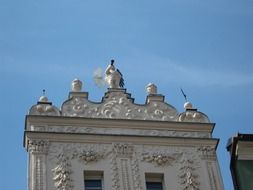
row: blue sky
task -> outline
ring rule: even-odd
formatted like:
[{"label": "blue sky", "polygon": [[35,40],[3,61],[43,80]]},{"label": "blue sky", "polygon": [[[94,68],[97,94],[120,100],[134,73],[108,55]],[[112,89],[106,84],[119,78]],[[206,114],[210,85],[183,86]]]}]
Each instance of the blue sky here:
[{"label": "blue sky", "polygon": [[221,172],[226,190],[233,190],[229,167],[229,156],[225,148],[228,138],[238,133],[253,133],[251,124],[253,100],[253,0],[127,0],[42,0],[0,0],[0,78],[2,108],[0,112],[1,143],[0,172],[0,186],[6,190],[26,190],[27,172],[27,155],[22,145],[25,116],[31,105],[35,104],[45,88],[49,99],[58,107],[67,99],[71,81],[78,76],[84,83],[84,90],[89,92],[90,100],[100,101],[106,89],[98,89],[94,84],[92,77],[93,71],[99,67],[104,69],[112,58],[116,60],[116,65],[124,75],[127,90],[131,93],[137,103],[145,103],[145,86],[150,82],[156,83],[158,87],[158,92],[166,96],[166,101],[182,112],[184,100],[180,91],[181,86],[195,107],[207,114],[216,125],[213,136],[221,139],[217,152],[221,168]]}]

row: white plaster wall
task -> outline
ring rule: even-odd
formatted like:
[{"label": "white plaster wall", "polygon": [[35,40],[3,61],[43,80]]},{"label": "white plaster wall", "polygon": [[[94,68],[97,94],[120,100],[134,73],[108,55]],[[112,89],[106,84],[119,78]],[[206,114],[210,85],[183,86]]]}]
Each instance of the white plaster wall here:
[{"label": "white plaster wall", "polygon": [[[183,190],[182,180],[180,177],[180,167],[182,167],[182,163],[180,161],[182,158],[181,154],[173,160],[160,165],[155,162],[151,162],[142,159],[142,154],[146,148],[151,155],[156,152],[161,153],[167,150],[167,154],[173,155],[174,151],[178,151],[182,150],[188,156],[185,160],[189,159],[193,160],[191,167],[195,169],[191,170],[192,174],[198,177],[190,179],[199,183],[198,188],[208,190],[221,190],[223,189],[220,178],[216,160],[203,160],[199,152],[193,152],[193,150],[198,150],[194,147],[171,147],[147,145],[135,145],[128,142],[124,145],[134,148],[125,154],[118,153],[115,157],[117,162],[115,162],[118,174],[117,173],[120,186],[115,188],[112,183],[113,174],[112,165],[112,155],[116,155],[113,151],[113,144],[97,144],[96,147],[101,146],[106,147],[105,157],[98,160],[86,163],[82,162],[76,158],[71,158],[71,149],[73,152],[75,148],[75,143],[71,143],[71,148],[66,153],[69,157],[69,161],[71,165],[70,169],[71,171],[70,176],[73,181],[73,186],[72,190],[84,190],[84,176],[83,172],[87,170],[96,171],[103,171],[104,177],[104,186],[105,190],[111,190],[115,189],[120,190],[126,190],[124,186],[124,179],[122,179],[122,173],[121,160],[127,159],[128,176],[128,180],[125,185],[130,189],[135,190],[134,180],[139,180],[140,190],[145,190],[145,173],[159,173],[164,175],[164,186],[166,190]],[[56,152],[49,150],[47,157],[47,190],[59,190],[55,187],[53,179],[54,177],[52,170],[57,166]],[[131,165],[133,159],[137,159],[139,179],[133,172],[133,168]],[[62,145],[66,145],[69,143],[53,143],[55,147],[61,148]],[[82,144],[76,143],[76,146],[79,150]],[[187,180],[183,179],[184,183],[183,185],[187,185]],[[86,143],[83,142],[83,147],[88,147]],[[211,164],[207,168],[207,163]],[[207,170],[212,170],[211,173]],[[215,184],[209,184],[215,182]]]}]

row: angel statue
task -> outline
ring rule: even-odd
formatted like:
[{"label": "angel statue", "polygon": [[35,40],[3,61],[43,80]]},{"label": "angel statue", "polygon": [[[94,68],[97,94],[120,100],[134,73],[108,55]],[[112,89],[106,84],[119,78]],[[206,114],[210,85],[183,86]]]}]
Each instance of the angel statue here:
[{"label": "angel statue", "polygon": [[109,86],[109,88],[123,88],[124,86],[124,81],[122,73],[117,69],[115,68],[114,64],[114,60],[111,60],[111,62],[108,66],[105,71],[105,77],[103,78],[102,70],[103,69],[99,68],[95,71],[93,75],[95,83],[98,85],[96,86],[102,87],[106,82]]}]

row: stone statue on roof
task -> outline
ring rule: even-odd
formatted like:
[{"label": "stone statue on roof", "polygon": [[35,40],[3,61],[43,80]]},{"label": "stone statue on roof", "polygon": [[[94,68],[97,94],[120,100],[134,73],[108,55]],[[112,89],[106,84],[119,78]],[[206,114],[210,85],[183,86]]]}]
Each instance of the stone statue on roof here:
[{"label": "stone statue on roof", "polygon": [[105,71],[105,80],[109,86],[109,88],[123,88],[124,86],[124,81],[122,73],[117,69],[115,68],[114,64],[114,60],[111,60],[111,62],[108,66]]}]

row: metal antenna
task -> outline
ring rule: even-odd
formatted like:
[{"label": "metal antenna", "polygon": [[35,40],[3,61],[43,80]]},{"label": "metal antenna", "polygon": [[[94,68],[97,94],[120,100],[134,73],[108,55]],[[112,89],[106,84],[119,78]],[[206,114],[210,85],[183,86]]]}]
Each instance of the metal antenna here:
[{"label": "metal antenna", "polygon": [[180,88],[183,96],[184,96],[185,101],[187,102],[187,97],[182,88]]}]

